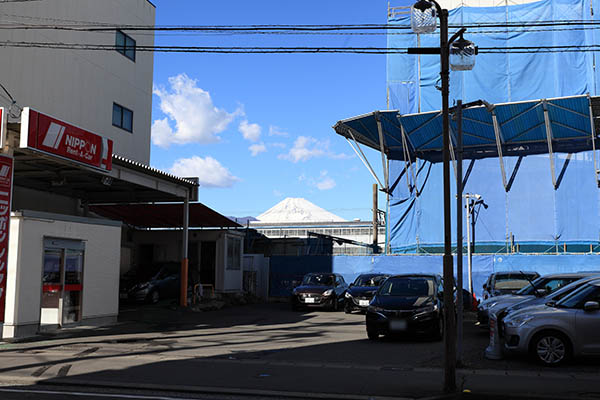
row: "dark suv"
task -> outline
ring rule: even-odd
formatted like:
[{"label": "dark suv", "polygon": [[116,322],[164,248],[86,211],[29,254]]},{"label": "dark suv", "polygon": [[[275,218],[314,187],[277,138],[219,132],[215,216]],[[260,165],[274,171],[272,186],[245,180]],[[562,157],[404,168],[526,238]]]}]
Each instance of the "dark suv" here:
[{"label": "dark suv", "polygon": [[327,308],[336,311],[342,308],[344,298],[344,294],[348,287],[344,279],[340,274],[332,273],[309,273],[303,277],[302,283],[293,290],[291,301],[292,309],[296,310],[300,308]]},{"label": "dark suv", "polygon": [[369,339],[376,340],[380,335],[408,333],[427,334],[437,340],[441,339],[443,335],[443,281],[441,276],[433,274],[407,274],[391,276],[380,287],[367,310],[366,319],[366,328]]}]

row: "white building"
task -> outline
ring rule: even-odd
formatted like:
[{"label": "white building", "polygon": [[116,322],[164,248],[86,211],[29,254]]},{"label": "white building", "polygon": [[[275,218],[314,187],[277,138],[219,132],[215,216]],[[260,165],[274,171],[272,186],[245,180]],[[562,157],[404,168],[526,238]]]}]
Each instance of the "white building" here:
[{"label": "white building", "polygon": [[[189,257],[187,226],[198,203],[188,204],[197,198],[197,182],[192,178],[180,178],[149,167],[153,64],[153,53],[136,51],[136,46],[154,44],[153,33],[122,30],[116,27],[128,25],[154,26],[156,7],[148,0],[45,0],[29,2],[0,2],[2,25],[10,24],[12,29],[0,29],[0,43],[12,42],[11,47],[0,47],[0,82],[7,92],[0,89],[1,133],[3,144],[0,148],[0,331],[4,339],[33,335],[41,330],[73,324],[104,324],[117,321],[119,299],[119,274],[140,259],[140,246],[148,246],[155,234],[155,243],[164,240],[150,230],[138,236],[133,228],[150,228],[156,218],[147,215],[141,224],[133,224],[118,216],[119,207],[165,202],[178,203],[178,208],[165,223],[170,231],[167,243],[171,261],[182,262],[182,271],[187,271],[188,258],[200,256],[198,249]],[[220,253],[230,251],[223,243],[232,235],[223,235],[205,239],[214,242],[218,251],[215,262],[216,287],[239,289],[242,281],[241,260],[242,243],[235,242],[240,250],[232,253],[240,260],[229,262],[237,268],[224,275],[218,275],[228,259]],[[110,50],[39,48],[60,42],[70,47],[96,45],[116,46]],[[113,216],[90,210],[108,204],[114,206]],[[91,32],[88,28],[104,26],[105,30]],[[52,29],[47,26],[62,26],[70,29]],[[10,208],[10,228],[6,216]],[[143,237],[143,242],[136,242],[137,236]]]}]

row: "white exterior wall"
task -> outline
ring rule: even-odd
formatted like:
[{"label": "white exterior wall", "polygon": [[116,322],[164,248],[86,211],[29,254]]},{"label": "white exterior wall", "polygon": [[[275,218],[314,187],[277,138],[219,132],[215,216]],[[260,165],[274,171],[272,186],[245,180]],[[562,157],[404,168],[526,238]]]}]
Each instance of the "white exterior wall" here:
[{"label": "white exterior wall", "polygon": [[[114,153],[145,164],[149,164],[153,66],[153,52],[136,52],[136,62],[132,61],[116,51],[69,50],[1,47],[0,52],[0,80],[21,107],[27,106],[103,136],[110,138],[114,141]],[[2,22],[65,25],[64,20],[106,23],[112,25],[132,24],[137,25],[155,25],[155,7],[146,0],[45,0],[33,2],[14,2],[2,4]],[[0,33],[0,41],[27,42],[52,42],[115,45],[116,31],[99,32],[86,32],[55,30],[28,30],[2,29]],[[112,113],[113,101],[132,110],[134,114],[133,133],[112,126]],[[148,32],[125,32],[135,40],[138,45],[154,45],[154,36]],[[10,106],[8,99],[4,95],[0,97],[0,106]]]},{"label": "white exterior wall", "polygon": [[117,226],[110,226],[17,216],[11,216],[10,228],[5,319],[2,338],[7,338],[35,334],[39,326],[40,318],[44,237],[50,237],[85,241],[83,276],[82,321],[93,319],[116,319],[118,314],[120,249],[121,241],[121,228]]}]

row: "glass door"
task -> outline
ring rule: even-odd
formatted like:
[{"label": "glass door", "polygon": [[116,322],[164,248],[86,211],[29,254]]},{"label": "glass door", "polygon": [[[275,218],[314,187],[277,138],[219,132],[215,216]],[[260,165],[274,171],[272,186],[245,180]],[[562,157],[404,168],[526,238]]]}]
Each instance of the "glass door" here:
[{"label": "glass door", "polygon": [[41,305],[40,325],[54,327],[60,325],[60,319],[62,302],[61,298],[62,288],[62,274],[63,254],[62,250],[54,249],[45,249],[43,256],[42,296]]},{"label": "glass door", "polygon": [[44,242],[41,309],[40,316],[40,329],[50,329],[81,321],[82,315],[83,273],[84,249],[84,242],[79,241],[47,238]]},{"label": "glass door", "polygon": [[83,251],[66,249],[65,252],[65,265],[63,297],[62,318],[62,325],[81,321],[81,311],[83,280]]}]

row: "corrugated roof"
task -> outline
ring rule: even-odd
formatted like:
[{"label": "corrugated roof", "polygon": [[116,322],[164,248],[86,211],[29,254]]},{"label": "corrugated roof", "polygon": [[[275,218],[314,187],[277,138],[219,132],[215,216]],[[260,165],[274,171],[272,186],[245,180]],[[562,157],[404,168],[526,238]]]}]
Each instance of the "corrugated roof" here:
[{"label": "corrugated roof", "polygon": [[[597,140],[598,118],[600,114],[600,97],[577,96],[480,106],[463,109],[463,159],[474,159],[498,157],[498,146],[493,118],[495,114],[497,125],[499,142],[504,156],[540,154],[549,153],[545,116],[546,109],[551,130],[552,152],[573,153],[592,150],[592,126],[594,126],[594,136]],[[390,159],[404,160],[409,157],[413,160],[419,158],[435,162],[442,161],[442,115],[440,111],[402,115],[395,109],[370,113],[340,121],[334,127],[335,131],[341,135],[377,150],[381,149],[377,120],[381,122],[384,151]],[[452,144],[456,146],[457,121],[451,118],[450,125]]]}]

